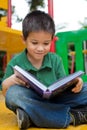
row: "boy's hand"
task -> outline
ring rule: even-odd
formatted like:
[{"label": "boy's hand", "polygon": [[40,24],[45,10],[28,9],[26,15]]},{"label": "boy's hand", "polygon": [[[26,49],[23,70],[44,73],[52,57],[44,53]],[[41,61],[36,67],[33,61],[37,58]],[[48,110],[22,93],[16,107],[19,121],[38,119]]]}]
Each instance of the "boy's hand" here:
[{"label": "boy's hand", "polygon": [[77,82],[76,86],[72,89],[72,92],[77,93],[78,93],[82,90],[83,82],[81,78],[77,78]]},{"label": "boy's hand", "polygon": [[15,75],[14,73],[11,77],[11,80],[13,80],[14,84],[23,85],[21,86],[26,86],[26,83]]},{"label": "boy's hand", "polygon": [[4,97],[6,94],[7,89],[8,90],[10,86],[17,84],[19,85],[26,86],[26,83],[22,80],[18,78],[17,78],[15,74],[12,75],[6,79],[2,82],[2,89]]}]

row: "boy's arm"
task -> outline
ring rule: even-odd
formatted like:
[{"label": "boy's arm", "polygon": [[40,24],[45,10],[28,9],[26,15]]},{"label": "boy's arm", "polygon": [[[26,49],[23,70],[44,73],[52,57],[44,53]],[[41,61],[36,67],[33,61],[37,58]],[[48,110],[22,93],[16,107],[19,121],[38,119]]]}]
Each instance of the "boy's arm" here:
[{"label": "boy's arm", "polygon": [[15,74],[12,75],[4,80],[2,83],[2,90],[4,97],[6,94],[6,93],[9,88],[10,87],[16,84],[24,86],[27,84],[22,80],[18,78],[17,78]]}]

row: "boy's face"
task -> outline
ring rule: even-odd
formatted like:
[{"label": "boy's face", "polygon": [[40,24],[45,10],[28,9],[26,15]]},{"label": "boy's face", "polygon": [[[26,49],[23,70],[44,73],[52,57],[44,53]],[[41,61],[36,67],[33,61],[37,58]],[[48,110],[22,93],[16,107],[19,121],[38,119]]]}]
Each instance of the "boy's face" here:
[{"label": "boy's face", "polygon": [[43,60],[44,56],[50,51],[50,49],[52,38],[52,34],[48,33],[49,32],[40,31],[38,32],[31,32],[26,40],[24,41],[26,45],[28,52],[28,58],[31,60],[37,61],[40,60],[38,61]]}]

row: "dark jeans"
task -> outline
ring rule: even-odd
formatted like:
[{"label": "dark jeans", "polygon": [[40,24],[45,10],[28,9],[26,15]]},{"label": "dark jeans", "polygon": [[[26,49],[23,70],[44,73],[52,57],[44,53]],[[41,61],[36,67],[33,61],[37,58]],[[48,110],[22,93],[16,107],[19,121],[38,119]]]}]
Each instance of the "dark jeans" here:
[{"label": "dark jeans", "polygon": [[42,99],[37,93],[32,90],[25,87],[20,86],[16,85],[14,85],[9,88],[6,94],[6,106],[11,110],[15,112],[16,112],[16,108],[19,107],[23,109],[30,117],[34,124],[38,127],[58,128],[66,128],[70,123],[70,112],[69,114],[70,108],[75,107],[81,105],[87,105],[87,87],[85,84],[81,92],[77,94],[75,94],[69,91],[67,91],[63,93],[57,97],[51,100]]}]

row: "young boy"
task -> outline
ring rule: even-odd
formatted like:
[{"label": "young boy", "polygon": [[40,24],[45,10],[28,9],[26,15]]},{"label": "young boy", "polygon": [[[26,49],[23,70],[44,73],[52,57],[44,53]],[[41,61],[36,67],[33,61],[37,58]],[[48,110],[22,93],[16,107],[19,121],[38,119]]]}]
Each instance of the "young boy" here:
[{"label": "young boy", "polygon": [[23,21],[23,39],[26,46],[26,47],[22,52],[17,55],[8,63],[5,74],[3,78],[2,86],[2,90],[5,97],[5,100],[7,108],[11,110],[17,114],[18,125],[20,129],[24,129],[28,128],[33,125],[38,127],[59,128],[64,128],[68,127],[69,124],[78,125],[82,124],[87,123],[87,111],[86,107],[87,103],[87,89],[86,87],[82,87],[83,83],[81,78],[78,78],[78,82],[74,88],[70,91],[66,91],[62,93],[58,96],[53,98],[53,99],[48,100],[41,97],[35,92],[30,88],[27,88],[25,82],[16,77],[13,68],[13,66],[18,65],[35,76],[38,80],[47,86],[48,86],[55,82],[56,80],[65,76],[65,73],[62,61],[60,57],[57,54],[49,52],[50,50],[51,42],[54,36],[55,32],[55,27],[53,19],[46,13],[41,11],[34,11],[28,14],[27,14]]}]

